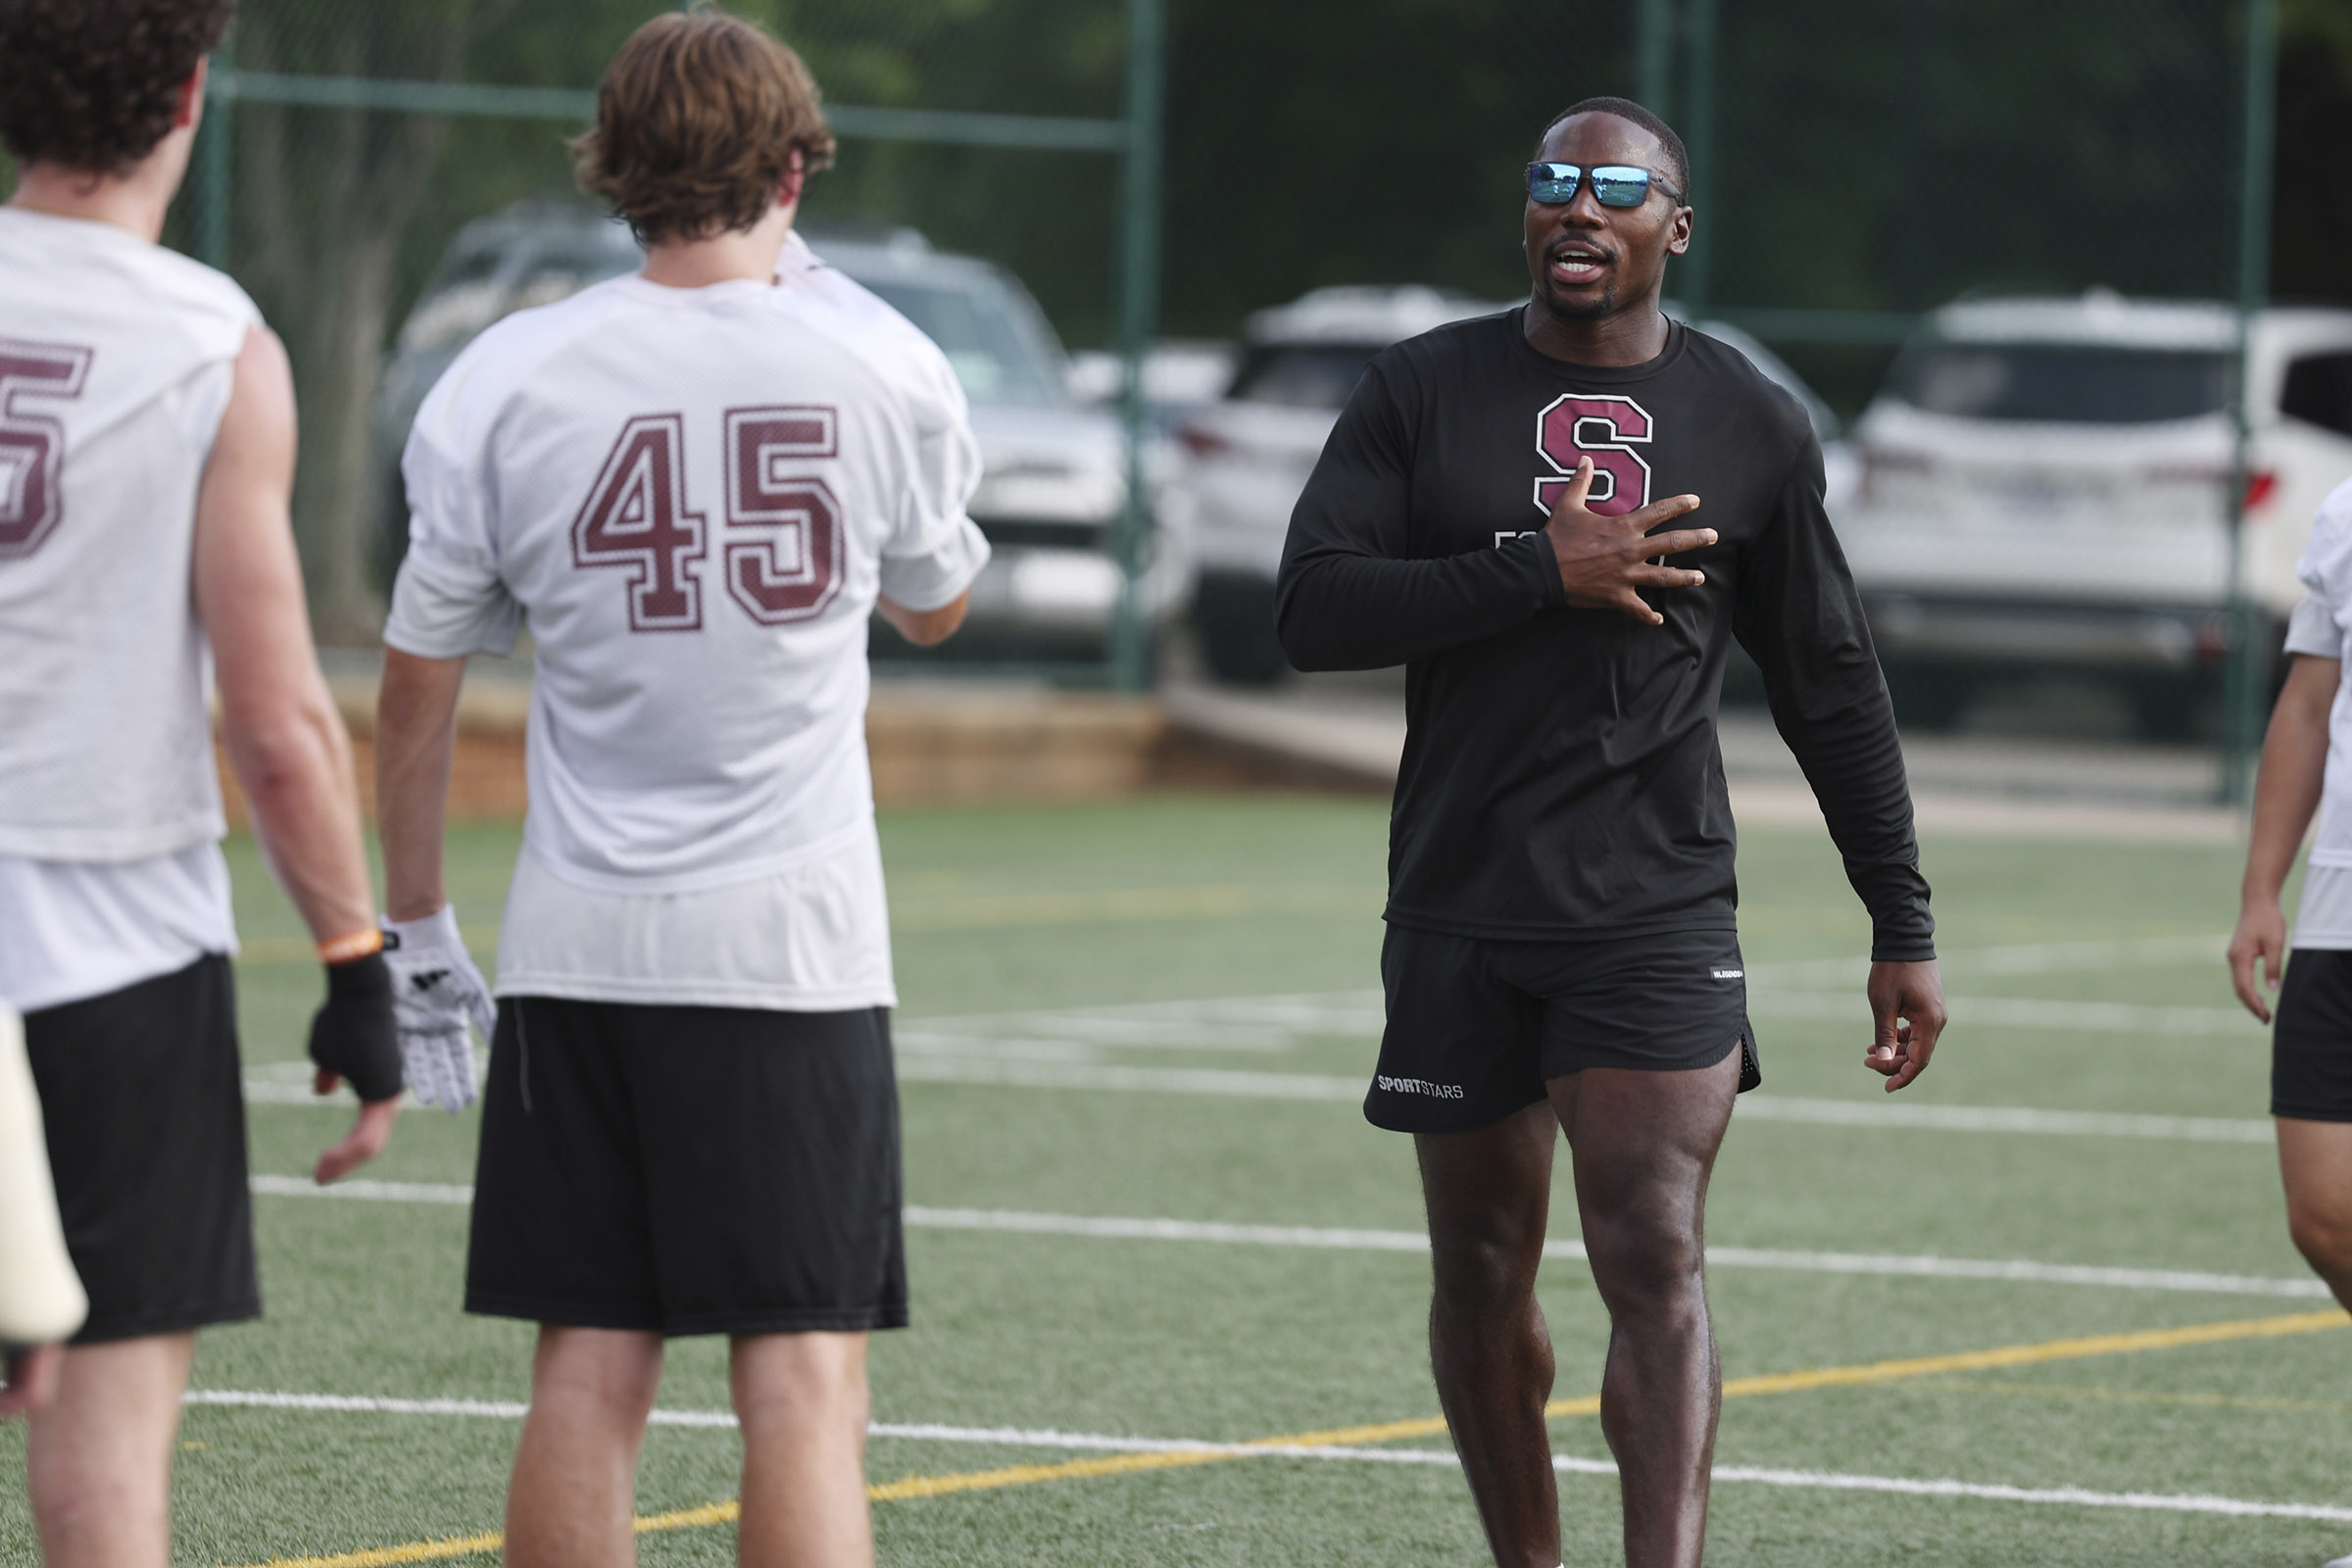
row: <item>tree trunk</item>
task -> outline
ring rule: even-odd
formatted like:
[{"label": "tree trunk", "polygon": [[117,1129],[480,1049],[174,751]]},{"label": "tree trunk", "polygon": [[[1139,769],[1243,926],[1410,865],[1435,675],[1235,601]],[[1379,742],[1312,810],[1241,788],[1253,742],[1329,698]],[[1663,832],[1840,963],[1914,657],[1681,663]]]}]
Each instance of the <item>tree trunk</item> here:
[{"label": "tree trunk", "polygon": [[[253,283],[288,343],[300,408],[301,443],[292,509],[316,636],[327,645],[372,645],[380,629],[383,605],[368,572],[369,541],[378,504],[372,419],[392,307],[397,252],[403,228],[434,176],[445,122],[434,117],[255,106],[242,110],[236,123],[239,271]],[[501,5],[474,0],[445,0],[427,17],[401,17],[412,8],[389,4],[305,49],[282,35],[264,6],[250,9],[239,24],[239,60],[253,69],[444,79],[455,74],[478,22]]]}]

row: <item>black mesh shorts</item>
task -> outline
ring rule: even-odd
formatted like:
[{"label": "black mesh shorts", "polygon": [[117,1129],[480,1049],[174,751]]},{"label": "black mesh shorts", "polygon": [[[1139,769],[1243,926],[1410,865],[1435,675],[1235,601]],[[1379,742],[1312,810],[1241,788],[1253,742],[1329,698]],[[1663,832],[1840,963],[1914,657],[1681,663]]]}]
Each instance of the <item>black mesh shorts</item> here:
[{"label": "black mesh shorts", "polygon": [[246,1135],[231,965],[224,956],[208,956],[186,968],[103,995],[27,1013],[24,1031],[68,1250],[90,1300],[89,1318],[72,1343],[83,1345],[176,1333],[261,1315],[252,1223]]},{"label": "black mesh shorts", "polygon": [[1382,1128],[1410,1132],[1459,1132],[1489,1126],[1546,1097],[1546,1080],[1592,1066],[1681,1071],[1713,1066],[1737,1047],[1742,1051],[1740,1090],[1756,1087],[1760,1076],[1745,1006],[1744,968],[1735,931],[1680,931],[1601,941],[1499,941],[1390,924],[1381,958],[1388,1015],[1377,1071],[1364,1104],[1366,1118]]},{"label": "black mesh shorts", "polygon": [[2275,1014],[2271,1112],[2274,1116],[2334,1122],[2352,1121],[2352,952],[2297,949],[2290,952]]},{"label": "black mesh shorts", "polygon": [[502,1000],[488,1076],[466,1273],[466,1310],[545,1323],[687,1335],[870,1330],[907,1323],[898,1103],[886,1009],[821,1013],[521,998]]}]

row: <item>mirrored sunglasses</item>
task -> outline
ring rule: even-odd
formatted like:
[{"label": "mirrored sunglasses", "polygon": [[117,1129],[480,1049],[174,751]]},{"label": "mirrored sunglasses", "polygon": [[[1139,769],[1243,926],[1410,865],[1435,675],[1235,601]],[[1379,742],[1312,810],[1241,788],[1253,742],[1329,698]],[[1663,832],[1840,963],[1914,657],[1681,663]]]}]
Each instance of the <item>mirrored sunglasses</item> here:
[{"label": "mirrored sunglasses", "polygon": [[1679,205],[1680,194],[1645,169],[1633,166],[1601,166],[1590,168],[1567,163],[1538,162],[1527,165],[1526,173],[1529,196],[1540,205],[1564,205],[1574,200],[1580,184],[1589,176],[1595,199],[1604,207],[1627,209],[1642,206],[1653,183]]}]

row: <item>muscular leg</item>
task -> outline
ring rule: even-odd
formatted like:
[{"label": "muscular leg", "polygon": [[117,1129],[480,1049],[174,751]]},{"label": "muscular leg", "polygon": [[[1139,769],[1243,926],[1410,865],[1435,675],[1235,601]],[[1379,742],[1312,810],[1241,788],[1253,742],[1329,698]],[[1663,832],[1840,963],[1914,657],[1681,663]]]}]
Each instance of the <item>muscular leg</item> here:
[{"label": "muscular leg", "polygon": [[1556,1488],[1543,1413],[1553,1381],[1553,1352],[1534,1290],[1544,1236],[1555,1136],[1552,1108],[1540,1102],[1494,1126],[1468,1133],[1415,1136],[1433,1252],[1435,1284],[1430,1328],[1432,1359],[1441,1400],[1498,1568],[1552,1568],[1561,1561]]},{"label": "muscular leg", "polygon": [[736,1337],[731,1349],[731,1388],[745,1447],[738,1553],[744,1568],[858,1568],[874,1563],[874,1545],[861,1467],[869,1404],[866,1377],[866,1334],[809,1332]]},{"label": "muscular leg", "polygon": [[181,1402],[193,1357],[194,1334],[182,1333],[68,1348],[55,1403],[31,1416],[28,1435],[27,1483],[44,1563],[51,1568],[166,1568],[171,1559],[171,1474]]},{"label": "muscular leg", "polygon": [[1714,1158],[1731,1114],[1739,1068],[1737,1051],[1715,1067],[1682,1072],[1593,1068],[1550,1080],[1551,1101],[1571,1145],[1584,1243],[1612,1326],[1601,1402],[1601,1428],[1620,1466],[1628,1568],[1691,1568],[1700,1561],[1721,1377],[1704,1293],[1702,1243],[1704,1198]]},{"label": "muscular leg", "polygon": [[663,1345],[659,1334],[542,1325],[534,1361],[531,1404],[517,1448],[507,1510],[506,1563],[512,1568],[627,1568],[635,1562],[634,1481],[647,1420],[659,1389]]},{"label": "muscular leg", "polygon": [[2341,1303],[2352,1309],[2352,1124],[2280,1117],[2276,1122],[2290,1234],[2299,1250]]}]

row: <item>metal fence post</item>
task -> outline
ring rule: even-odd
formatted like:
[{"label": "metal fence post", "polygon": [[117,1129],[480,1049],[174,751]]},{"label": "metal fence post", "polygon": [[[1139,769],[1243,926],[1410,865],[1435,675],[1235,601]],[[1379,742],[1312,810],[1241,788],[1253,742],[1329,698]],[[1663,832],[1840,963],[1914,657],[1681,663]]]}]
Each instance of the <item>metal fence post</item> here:
[{"label": "metal fence post", "polygon": [[[198,258],[218,270],[227,271],[230,250],[233,89],[225,82],[208,88],[198,134],[199,174],[198,207],[195,241]],[[232,73],[232,38],[225,35],[211,57],[211,74]]]},{"label": "metal fence post", "polygon": [[1145,465],[1150,416],[1142,375],[1155,326],[1158,288],[1161,133],[1164,108],[1164,0],[1128,0],[1129,30],[1119,291],[1120,349],[1124,363],[1123,412],[1127,442],[1127,497],[1118,524],[1116,559],[1123,578],[1111,639],[1110,675],[1116,688],[1137,692],[1151,685],[1150,633],[1140,593],[1146,541],[1152,521]]},{"label": "metal fence post", "polygon": [[[1690,190],[1685,194],[1694,205],[1714,197],[1717,54],[1718,0],[1690,0],[1686,22],[1688,33],[1688,78],[1682,130],[1690,162]],[[1691,244],[1683,261],[1679,297],[1693,318],[1703,313],[1710,300],[1711,247],[1703,219],[1694,222]]]},{"label": "metal fence post", "polygon": [[2236,368],[2230,399],[2234,440],[2228,505],[2230,533],[2228,615],[2230,633],[2224,674],[2221,797],[2226,804],[2245,804],[2251,797],[2263,719],[2265,650],[2256,647],[2259,619],[2246,592],[2245,507],[2252,467],[2252,400],[2250,348],[2254,321],[2267,301],[2277,90],[2278,0],[2247,0],[2241,178],[2236,289]]},{"label": "metal fence post", "polygon": [[1660,119],[1672,120],[1671,90],[1676,0],[1637,0],[1637,99]]}]

